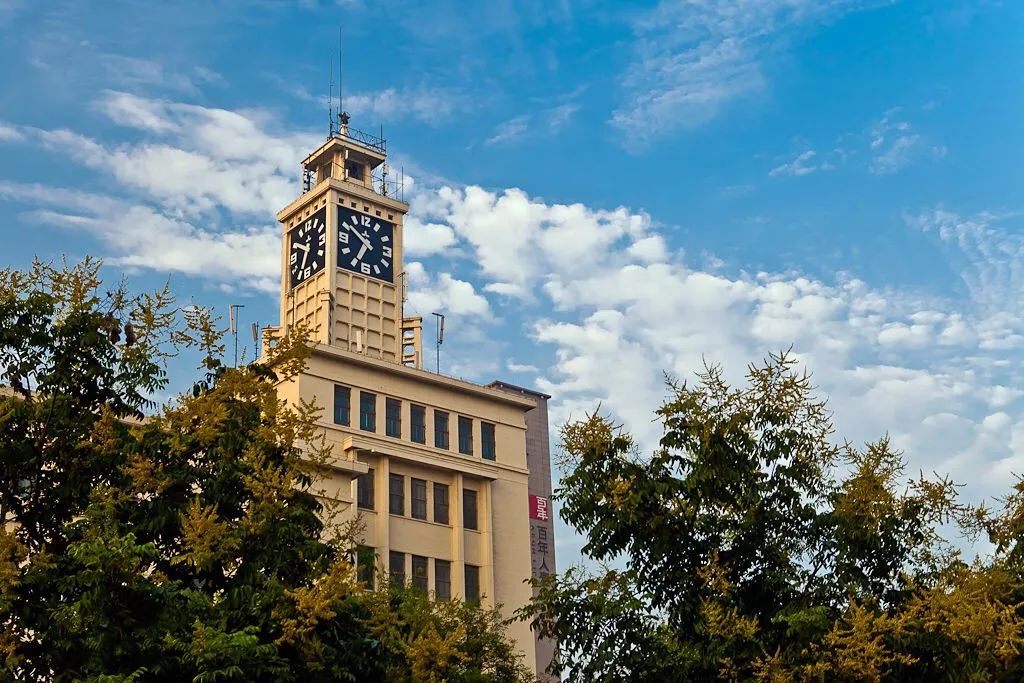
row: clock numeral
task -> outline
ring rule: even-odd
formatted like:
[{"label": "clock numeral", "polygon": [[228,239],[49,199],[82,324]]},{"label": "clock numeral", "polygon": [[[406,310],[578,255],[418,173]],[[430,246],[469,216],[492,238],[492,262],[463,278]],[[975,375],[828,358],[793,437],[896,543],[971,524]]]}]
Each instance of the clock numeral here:
[{"label": "clock numeral", "polygon": [[349,234],[346,230],[346,232],[339,232],[339,242],[345,244],[349,244]]},{"label": "clock numeral", "polygon": [[321,232],[319,237],[318,244],[323,247],[326,243],[326,234],[323,232]]},{"label": "clock numeral", "polygon": [[361,221],[362,225],[366,227],[370,227],[371,225],[371,221],[369,216],[364,215],[362,216],[361,217]]},{"label": "clock numeral", "polygon": [[391,258],[392,256],[392,250],[391,248],[386,246],[382,246],[382,253],[384,257]]},{"label": "clock numeral", "polygon": [[360,266],[362,273],[365,274],[369,275],[370,273],[370,268],[369,264],[365,263],[361,263]]},{"label": "clock numeral", "polygon": [[293,250],[290,256],[290,261],[291,265],[295,265],[297,262],[297,252]]},{"label": "clock numeral", "polygon": [[311,267],[308,266],[304,269],[303,274],[303,279],[310,277],[311,273]]}]

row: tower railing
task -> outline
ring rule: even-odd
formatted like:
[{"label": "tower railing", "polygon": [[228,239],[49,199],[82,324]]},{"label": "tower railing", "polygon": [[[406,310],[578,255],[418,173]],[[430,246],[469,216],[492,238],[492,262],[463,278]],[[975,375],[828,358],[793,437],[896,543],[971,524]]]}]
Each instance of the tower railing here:
[{"label": "tower railing", "polygon": [[333,133],[332,137],[349,140],[373,149],[383,154],[386,154],[386,141],[383,137],[355,129],[345,125],[338,131]]}]

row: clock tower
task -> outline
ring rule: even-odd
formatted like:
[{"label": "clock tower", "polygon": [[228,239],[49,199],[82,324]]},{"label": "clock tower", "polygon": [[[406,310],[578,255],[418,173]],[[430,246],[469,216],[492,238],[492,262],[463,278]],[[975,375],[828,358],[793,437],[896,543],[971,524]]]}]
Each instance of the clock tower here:
[{"label": "clock tower", "polygon": [[309,327],[313,341],[396,363],[403,363],[403,319],[404,281],[401,225],[409,207],[402,199],[401,181],[388,180],[385,139],[348,128],[348,114],[341,114],[339,129],[303,161],[303,195],[276,214],[283,230],[281,320],[283,330],[300,323]]}]

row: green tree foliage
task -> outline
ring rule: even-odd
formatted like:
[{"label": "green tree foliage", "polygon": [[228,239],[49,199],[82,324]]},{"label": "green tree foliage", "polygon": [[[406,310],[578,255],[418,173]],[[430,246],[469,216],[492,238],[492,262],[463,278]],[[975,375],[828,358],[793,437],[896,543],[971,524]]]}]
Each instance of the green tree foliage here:
[{"label": "green tree foliage", "polygon": [[[719,367],[708,368],[693,385],[670,383],[670,396],[657,414],[665,430],[659,448],[642,455],[629,436],[598,415],[563,427],[566,475],[556,493],[565,519],[585,536],[584,553],[603,568],[595,572],[575,567],[539,583],[539,596],[522,613],[543,633],[560,641],[559,671],[572,681],[804,680],[1013,681],[1024,680],[1024,583],[1024,552],[1020,542],[1024,521],[1024,483],[1018,483],[998,515],[958,502],[956,486],[948,479],[906,476],[903,459],[885,438],[861,448],[836,445],[830,414],[790,355],[781,354],[749,368],[745,387],[729,387]],[[992,557],[967,563],[941,532],[986,533],[996,549]]]},{"label": "green tree foliage", "polygon": [[[8,384],[0,403],[0,679],[23,681],[378,681],[393,680],[522,681],[526,678],[497,614],[456,603],[438,603],[410,590],[376,594],[362,590],[350,562],[352,530],[339,525],[329,501],[320,495],[324,463],[332,455],[315,423],[319,409],[313,405],[287,406],[277,398],[276,383],[300,371],[310,350],[302,338],[288,337],[271,344],[262,363],[236,369],[223,368],[218,358],[223,349],[215,319],[202,308],[177,309],[168,290],[132,298],[123,286],[104,290],[95,260],[68,267],[37,264],[30,272],[0,271],[0,384]],[[189,391],[162,408],[150,399],[167,388],[166,360],[179,349],[199,350],[203,374]]]}]

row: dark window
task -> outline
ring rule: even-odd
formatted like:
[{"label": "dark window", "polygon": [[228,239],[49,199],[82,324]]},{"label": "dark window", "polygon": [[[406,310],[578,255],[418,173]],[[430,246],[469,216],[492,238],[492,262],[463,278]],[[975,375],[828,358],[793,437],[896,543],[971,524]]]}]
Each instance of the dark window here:
[{"label": "dark window", "polygon": [[479,578],[480,568],[477,566],[465,564],[465,602],[469,604],[478,605],[480,601],[480,582]]},{"label": "dark window", "polygon": [[405,569],[405,554],[401,552],[389,551],[389,569],[390,579],[393,584],[400,586],[404,586],[406,580]]},{"label": "dark window", "polygon": [[495,425],[487,422],[481,422],[482,458],[494,461],[496,458],[495,433]]},{"label": "dark window", "polygon": [[445,412],[434,410],[434,425],[435,447],[445,449],[449,449],[449,415]]},{"label": "dark window", "polygon": [[374,471],[371,467],[368,472],[360,475],[357,479],[357,503],[358,507],[372,510],[374,507]]},{"label": "dark window", "polygon": [[435,586],[435,597],[439,600],[448,600],[451,596],[451,581],[450,562],[445,560],[435,559],[434,562]]},{"label": "dark window", "polygon": [[357,549],[357,579],[364,584],[370,589],[374,589],[375,552],[373,548],[365,546],[359,546]]},{"label": "dark window", "polygon": [[433,522],[448,525],[449,523],[449,488],[446,484],[433,483]]},{"label": "dark window", "polygon": [[472,424],[472,419],[464,416],[458,416],[458,434],[459,452],[463,454],[472,455],[473,451]]},{"label": "dark window", "polygon": [[386,435],[392,437],[401,437],[401,403],[398,399],[386,398]]},{"label": "dark window", "polygon": [[411,430],[411,440],[418,443],[425,444],[426,440],[425,419],[425,407],[414,404],[410,406]]},{"label": "dark window", "polygon": [[411,499],[412,501],[411,514],[413,518],[425,520],[427,517],[427,482],[424,480],[413,478],[411,480]]},{"label": "dark window", "polygon": [[334,423],[346,426],[350,425],[351,399],[351,388],[334,384]]},{"label": "dark window", "polygon": [[345,166],[346,172],[349,178],[356,180],[363,180],[364,174],[363,165],[353,161],[348,161]]},{"label": "dark window", "polygon": [[367,392],[360,392],[360,429],[372,432],[376,432],[376,414],[375,410],[376,398],[375,394]]},{"label": "dark window", "polygon": [[428,562],[428,558],[420,556],[412,555],[412,586],[425,592],[428,590],[428,571],[427,566]]},{"label": "dark window", "polygon": [[463,489],[463,516],[464,528],[474,530],[478,530],[477,515],[477,491],[470,489]]},{"label": "dark window", "polygon": [[401,515],[405,515],[404,496],[404,476],[390,473],[389,478],[389,512],[392,514]]}]

